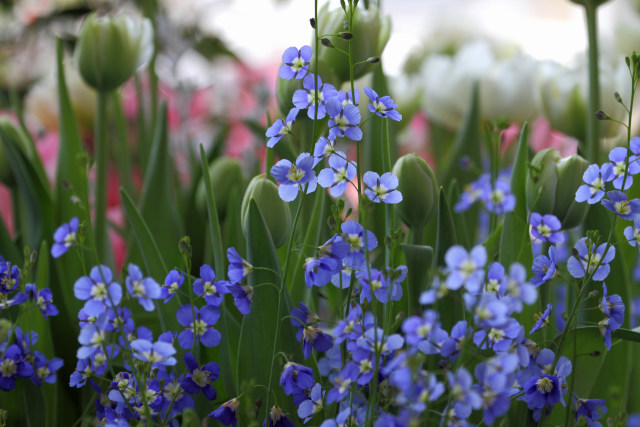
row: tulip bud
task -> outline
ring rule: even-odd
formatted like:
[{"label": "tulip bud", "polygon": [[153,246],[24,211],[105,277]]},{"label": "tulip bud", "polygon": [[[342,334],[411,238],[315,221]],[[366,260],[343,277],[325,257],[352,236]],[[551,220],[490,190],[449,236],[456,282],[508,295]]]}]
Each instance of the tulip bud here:
[{"label": "tulip bud", "polygon": [[[210,164],[209,171],[209,177],[213,190],[218,217],[223,218],[226,212],[229,199],[232,191],[243,191],[246,181],[241,163],[236,159],[228,157],[221,157],[216,159]],[[196,205],[198,210],[205,215],[206,212],[206,186],[204,180],[201,180],[196,191]]]},{"label": "tulip bud", "polygon": [[[350,42],[352,42],[353,64],[364,61],[371,57],[380,57],[390,35],[390,17],[381,17],[379,10],[373,6],[368,9],[358,9],[353,22],[353,28],[344,29],[343,24],[345,17],[345,12],[340,8],[329,11],[328,3],[320,9],[318,22],[319,26],[318,30],[319,34],[334,34],[346,32],[350,33],[353,37]],[[349,50],[349,41],[341,38],[332,39],[333,44],[337,49],[320,49],[320,59],[327,63],[334,71],[338,79],[334,81],[326,80],[323,75],[323,81],[327,81],[338,87],[342,83],[348,81],[350,77],[348,57],[341,52]],[[358,79],[373,70],[373,66],[367,63],[354,66],[354,79]]]},{"label": "tulip bud", "polygon": [[291,226],[291,217],[288,204],[281,199],[278,194],[278,189],[276,185],[273,181],[266,179],[264,173],[253,178],[250,182],[244,195],[241,208],[241,218],[243,230],[246,236],[247,230],[247,223],[249,207],[249,201],[253,199],[263,215],[265,222],[270,233],[275,247],[277,248],[284,244],[289,234]]},{"label": "tulip bud", "polygon": [[392,173],[398,177],[399,184],[397,190],[401,192],[403,196],[403,200],[398,205],[398,213],[403,222],[412,228],[417,228],[425,225],[434,213],[437,202],[437,185],[435,176],[431,168],[424,159],[413,153],[411,153],[399,158],[393,168]]},{"label": "tulip bud", "polygon": [[562,158],[554,148],[548,148],[537,153],[531,161],[526,186],[527,204],[531,212],[537,212],[541,214],[553,214],[561,221],[563,229],[573,228],[582,222],[588,211],[588,205],[584,203],[576,203],[574,194],[582,183],[582,176],[588,165],[587,161],[578,155]]},{"label": "tulip bud", "polygon": [[146,18],[139,21],[128,15],[121,15],[114,17],[101,17],[91,14],[83,24],[75,50],[75,59],[80,73],[87,84],[99,91],[110,91],[115,89],[125,82],[138,70],[144,67],[151,58],[153,50],[151,22]]}]

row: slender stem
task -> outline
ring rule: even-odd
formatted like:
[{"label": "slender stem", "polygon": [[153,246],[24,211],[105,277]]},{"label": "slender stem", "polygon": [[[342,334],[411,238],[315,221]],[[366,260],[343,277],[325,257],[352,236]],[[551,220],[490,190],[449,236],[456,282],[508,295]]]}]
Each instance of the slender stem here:
[{"label": "slender stem", "polygon": [[106,206],[107,180],[108,154],[108,148],[106,138],[106,120],[107,122],[106,112],[108,101],[110,96],[109,92],[98,92],[94,134],[94,155],[96,167],[95,206],[95,220],[94,239],[96,243],[98,262],[106,262],[108,256],[107,251],[108,246],[107,237]]},{"label": "slender stem", "polygon": [[600,103],[599,73],[598,62],[597,20],[597,6],[594,0],[584,0],[585,13],[586,19],[588,42],[588,63],[589,85],[589,97],[587,117],[587,128],[585,152],[585,156],[588,161],[598,163],[600,155],[599,143],[600,137],[600,123],[593,114],[599,109]]}]

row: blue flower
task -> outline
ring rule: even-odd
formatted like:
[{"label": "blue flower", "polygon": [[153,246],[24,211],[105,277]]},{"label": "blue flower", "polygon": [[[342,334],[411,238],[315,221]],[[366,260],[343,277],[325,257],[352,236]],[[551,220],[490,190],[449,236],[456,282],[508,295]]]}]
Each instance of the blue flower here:
[{"label": "blue flower", "polygon": [[[626,190],[630,188],[633,182],[633,177],[631,176],[640,173],[640,164],[637,162],[638,158],[637,156],[632,156],[627,160],[627,148],[621,147],[615,147],[610,151],[609,156],[610,163],[612,167],[613,179],[613,187],[620,190]],[[627,161],[629,161],[627,169]],[[624,189],[623,186],[623,180],[624,182]]]},{"label": "blue flower", "polygon": [[51,290],[46,288],[40,290],[36,290],[34,294],[34,299],[43,316],[46,318],[49,316],[56,316],[59,312],[57,308],[53,303],[53,298]]},{"label": "blue flower", "polygon": [[605,183],[613,180],[614,178],[612,167],[610,163],[606,163],[599,167],[595,164],[589,165],[583,175],[583,180],[585,184],[581,185],[576,192],[575,199],[578,202],[582,202],[586,201],[590,204],[594,204],[600,201],[603,197],[605,193]]},{"label": "blue flower", "polygon": [[364,250],[371,251],[377,247],[378,243],[374,234],[370,231],[363,228],[363,226],[353,221],[345,221],[341,226],[342,235],[340,237],[342,241],[346,242],[349,246],[349,251],[344,258],[343,261],[346,266],[352,269],[359,269],[365,264],[365,254]]},{"label": "blue flower", "polygon": [[449,270],[449,275],[446,282],[448,289],[456,290],[464,285],[470,293],[475,294],[480,291],[484,280],[484,268],[487,258],[486,249],[481,245],[476,245],[469,253],[463,246],[456,245],[449,248],[445,255],[445,261]]},{"label": "blue flower", "polygon": [[107,311],[107,307],[111,307],[120,303],[122,296],[122,289],[119,283],[112,282],[112,271],[107,267],[102,265],[92,267],[89,276],[83,276],[76,281],[74,285],[74,294],[77,299],[86,301],[83,308],[88,315],[96,317]]},{"label": "blue flower", "polygon": [[355,177],[357,170],[355,163],[351,162],[346,159],[346,155],[342,152],[337,152],[329,157],[329,168],[322,169],[318,175],[318,184],[324,188],[330,188],[330,194],[334,197],[338,197],[342,195],[346,189],[350,181]]},{"label": "blue flower", "polygon": [[78,217],[72,217],[69,223],[65,223],[56,229],[53,236],[54,240],[54,243],[51,248],[51,255],[55,258],[57,258],[64,254],[68,249],[77,243],[77,238],[76,234],[78,230],[79,222]]},{"label": "blue flower", "polygon": [[292,108],[287,115],[285,121],[279,119],[275,122],[267,129],[266,136],[270,138],[267,144],[267,148],[273,148],[285,134],[290,134],[292,131],[292,127],[295,120],[300,110],[296,108]]},{"label": "blue flower", "polygon": [[215,410],[207,415],[225,425],[235,427],[237,423],[238,410],[239,402],[237,398],[233,398],[223,404]]},{"label": "blue flower", "polygon": [[184,356],[185,365],[189,371],[189,376],[185,378],[180,382],[182,387],[188,394],[195,394],[202,391],[206,398],[210,400],[215,400],[217,395],[216,391],[211,384],[218,379],[220,370],[219,365],[215,362],[210,362],[199,368],[194,356],[191,353],[187,352]]},{"label": "blue flower", "polygon": [[235,284],[228,285],[228,289],[234,298],[234,303],[240,312],[245,315],[250,313],[250,310],[253,297],[253,287],[245,285]]},{"label": "blue flower", "polygon": [[207,305],[200,309],[196,307],[186,304],[177,309],[176,315],[178,322],[185,328],[178,336],[178,341],[181,348],[186,349],[190,349],[200,341],[205,347],[213,347],[218,345],[221,340],[221,336],[220,332],[213,328],[220,316],[220,312],[218,307]]},{"label": "blue flower", "polygon": [[194,292],[196,295],[203,296],[208,305],[219,306],[223,301],[223,295],[229,293],[228,286],[230,283],[227,281],[215,281],[215,273],[212,267],[206,264],[203,264],[200,269],[200,277],[194,282],[193,287]]},{"label": "blue flower", "polygon": [[453,408],[457,417],[461,419],[465,419],[469,417],[473,409],[479,409],[482,404],[482,400],[480,396],[473,387],[473,381],[472,377],[466,369],[460,367],[456,372],[450,371],[446,372],[448,384],[455,402]]},{"label": "blue flower", "polygon": [[314,154],[313,152],[314,159],[313,168],[323,159],[333,154],[337,153],[335,146],[335,140],[328,139],[322,135],[314,146]]},{"label": "blue flower", "polygon": [[172,299],[183,284],[185,278],[183,273],[174,269],[169,272],[165,278],[164,284],[162,285],[160,294],[160,298],[164,299],[164,303],[166,303]]},{"label": "blue flower", "polygon": [[131,342],[131,348],[133,351],[133,356],[137,359],[151,363],[153,367],[168,366],[176,365],[177,361],[174,356],[176,351],[172,344],[160,341],[153,343],[151,341],[143,339],[136,339]]},{"label": "blue flower", "polygon": [[629,226],[624,229],[624,235],[630,245],[634,247],[638,246],[640,243],[640,216],[634,218],[634,226]]},{"label": "blue flower", "polygon": [[448,357],[453,362],[459,355],[463,348],[465,341],[471,334],[471,327],[468,326],[466,321],[462,320],[457,322],[453,327],[451,331],[450,337],[443,342],[440,349],[440,354],[444,357]]},{"label": "blue flower", "polygon": [[379,97],[377,93],[372,89],[365,86],[364,91],[371,101],[371,102],[368,106],[370,112],[384,118],[389,118],[396,121],[400,121],[402,119],[402,115],[396,110],[397,106],[389,96]]},{"label": "blue flower", "polygon": [[56,373],[64,364],[63,360],[55,357],[49,360],[47,360],[45,355],[35,350],[34,355],[34,374],[32,378],[37,385],[40,385],[43,381],[49,384],[53,384],[57,381]]},{"label": "blue flower", "polygon": [[536,287],[541,285],[549,280],[555,278],[558,273],[557,269],[556,254],[556,250],[554,246],[551,246],[548,253],[549,257],[542,255],[538,255],[534,260],[532,266],[532,270],[535,276],[531,278],[530,283]]},{"label": "blue flower", "polygon": [[623,325],[624,319],[625,305],[620,296],[616,294],[608,296],[606,284],[603,283],[603,296],[600,307],[603,312],[607,317],[598,323],[598,326],[603,337],[607,350],[610,350],[611,344],[611,331],[619,329]]},{"label": "blue flower", "polygon": [[315,109],[315,102],[318,101],[317,119],[320,120],[326,115],[325,102],[337,95],[337,89],[332,85],[327,83],[323,83],[319,75],[317,78],[317,93],[315,90],[315,77],[311,74],[307,74],[303,81],[303,89],[296,90],[293,95],[292,101],[295,107],[299,109],[307,109],[307,114],[309,118],[313,120],[316,114]]},{"label": "blue flower", "polygon": [[108,321],[106,313],[98,317],[94,323],[86,323],[81,329],[78,338],[78,342],[82,345],[78,349],[76,355],[77,359],[85,359],[90,357],[101,349],[106,342],[106,328]]},{"label": "blue flower", "polygon": [[546,405],[552,407],[561,400],[561,395],[560,384],[557,376],[553,375],[541,374],[543,375],[531,377],[524,386],[524,390],[526,393],[525,397],[527,404],[530,409],[537,409],[542,408]]},{"label": "blue flower", "polygon": [[614,259],[616,251],[614,246],[610,246],[605,254],[604,252],[608,244],[603,243],[597,247],[594,242],[589,250],[586,243],[587,238],[585,237],[578,241],[574,247],[579,258],[574,255],[567,260],[567,268],[570,274],[575,278],[581,278],[588,274],[593,274],[592,279],[596,281],[602,281],[608,276],[610,269],[609,263]]},{"label": "blue flower", "polygon": [[530,217],[531,233],[535,239],[538,239],[545,242],[549,242],[553,244],[557,244],[564,241],[564,234],[560,231],[562,227],[561,223],[557,217],[551,214],[542,215],[536,212],[533,212]]},{"label": "blue flower", "polygon": [[596,421],[608,412],[605,400],[601,399],[585,399],[575,398],[575,418],[576,422],[581,416],[586,418],[589,427],[594,427],[601,424]]},{"label": "blue flower", "polygon": [[483,200],[487,198],[491,190],[490,175],[488,174],[482,174],[477,180],[465,186],[459,200],[454,207],[454,212],[459,213],[467,210],[475,203],[480,200]]},{"label": "blue flower", "polygon": [[324,394],[320,383],[316,383],[311,389],[309,396],[309,398],[300,403],[297,411],[298,417],[304,419],[305,424],[316,414],[320,412],[323,408],[323,400]]},{"label": "blue flower", "polygon": [[640,199],[635,199],[629,200],[627,195],[623,191],[612,190],[607,193],[608,199],[603,199],[601,202],[604,207],[615,213],[620,217],[627,220],[631,220],[640,213]]},{"label": "blue flower", "polygon": [[356,381],[359,371],[358,364],[349,361],[342,370],[331,379],[334,386],[328,393],[327,396],[326,403],[329,404],[342,401],[346,397],[349,392],[351,384]]},{"label": "blue flower", "polygon": [[271,168],[270,172],[273,177],[280,185],[278,191],[282,201],[290,202],[296,199],[301,185],[307,184],[306,193],[308,194],[316,190],[317,180],[313,167],[314,159],[309,153],[303,153],[298,156],[295,166],[290,160],[282,159]]},{"label": "blue flower", "polygon": [[501,214],[515,210],[516,198],[511,192],[510,182],[504,177],[499,177],[495,182],[493,186],[489,192],[484,194],[485,197],[483,201],[487,210],[492,213],[497,214]]},{"label": "blue flower", "polygon": [[227,248],[227,256],[229,263],[229,265],[227,274],[232,284],[240,283],[245,277],[253,271],[253,266],[239,255],[237,251],[234,247]]},{"label": "blue flower", "polygon": [[14,305],[20,305],[26,302],[28,299],[28,295],[22,292],[16,292],[10,299],[7,294],[0,294],[0,309],[6,309]]},{"label": "blue flower", "polygon": [[330,118],[328,123],[329,129],[329,139],[335,139],[338,137],[346,137],[353,141],[361,141],[363,134],[359,126],[361,120],[361,116],[358,107],[351,103],[344,104],[336,97],[326,101],[326,111]]},{"label": "blue flower", "polygon": [[482,363],[477,364],[475,370],[475,375],[479,382],[479,384],[474,385],[474,389],[481,395],[484,421],[487,425],[491,425],[495,419],[502,416],[509,410],[511,401],[510,396],[511,386],[514,381],[513,375],[506,375],[500,371],[495,371],[491,363]]},{"label": "blue flower", "polygon": [[20,272],[17,266],[12,266],[11,263],[0,259],[0,293],[7,294],[11,292],[16,288],[19,283],[19,276]]},{"label": "blue flower", "polygon": [[303,365],[293,362],[287,362],[283,368],[280,378],[279,383],[286,395],[293,395],[295,404],[298,405],[304,400],[304,393],[312,387],[314,383],[314,375],[312,369]]},{"label": "blue flower", "polygon": [[141,270],[137,265],[130,263],[128,266],[128,275],[125,280],[126,288],[130,295],[137,299],[139,304],[148,312],[153,311],[155,307],[152,299],[160,299],[161,291],[160,285],[153,279],[149,277],[144,278]]},{"label": "blue flower", "polygon": [[305,275],[305,283],[308,288],[310,288],[314,285],[321,287],[327,284],[340,266],[340,262],[334,258],[328,257],[324,257],[320,258],[307,258],[304,263]]},{"label": "blue flower", "polygon": [[300,47],[300,50],[294,47],[290,47],[286,49],[282,56],[283,65],[280,66],[279,71],[279,75],[282,79],[289,80],[293,78],[300,79],[306,75],[312,55],[312,48],[307,45]]},{"label": "blue flower", "polygon": [[15,344],[12,344],[4,350],[0,357],[0,390],[9,391],[13,389],[17,378],[30,378],[33,374],[33,366],[23,358],[23,353],[19,346]]},{"label": "blue flower", "polygon": [[396,189],[398,185],[398,178],[390,172],[386,172],[381,176],[372,171],[367,171],[363,176],[363,182],[365,183],[366,187],[364,192],[370,200],[376,203],[385,202],[383,203],[394,204],[400,203],[403,199],[401,193]]},{"label": "blue flower", "polygon": [[552,308],[552,304],[548,303],[546,308],[544,312],[542,315],[538,314],[534,315],[537,320],[533,327],[529,333],[530,334],[531,334],[537,331],[543,327],[549,324],[549,318]]},{"label": "blue flower", "polygon": [[[273,406],[269,414],[268,423],[268,427],[294,427],[294,424],[286,417],[286,413],[280,408],[276,406]],[[265,423],[262,424],[265,425]]]},{"label": "blue flower", "polygon": [[303,353],[306,360],[311,354],[312,348],[318,351],[323,352],[329,350],[333,344],[331,336],[325,333],[320,329],[316,327],[319,319],[317,315],[310,310],[306,305],[300,302],[298,308],[293,307],[291,315],[291,322],[294,327],[299,327],[296,336],[297,341],[303,343]]}]

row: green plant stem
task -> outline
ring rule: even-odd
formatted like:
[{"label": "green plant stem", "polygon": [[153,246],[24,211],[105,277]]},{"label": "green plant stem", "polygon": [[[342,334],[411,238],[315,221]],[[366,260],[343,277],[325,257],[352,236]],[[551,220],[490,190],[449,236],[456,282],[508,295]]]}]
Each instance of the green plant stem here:
[{"label": "green plant stem", "polygon": [[107,180],[108,154],[108,150],[106,138],[107,107],[110,93],[101,91],[97,95],[97,102],[94,131],[94,156],[96,168],[95,205],[95,221],[94,238],[97,249],[98,262],[107,262],[109,256],[107,248],[109,247],[107,233],[106,210]]},{"label": "green plant stem", "polygon": [[131,174],[133,169],[131,159],[130,144],[127,135],[127,127],[122,108],[122,102],[120,94],[116,90],[113,97],[113,103],[115,111],[118,144],[113,151],[114,155],[116,159],[120,177],[120,181],[127,192],[137,200],[137,193],[133,184]]},{"label": "green plant stem", "polygon": [[598,60],[597,21],[597,6],[595,0],[584,0],[588,42],[588,64],[589,86],[589,95],[587,117],[586,125],[587,129],[584,154],[586,159],[592,163],[598,163],[600,156],[599,140],[600,140],[600,122],[595,118],[594,113],[599,109],[600,103],[599,73]]}]

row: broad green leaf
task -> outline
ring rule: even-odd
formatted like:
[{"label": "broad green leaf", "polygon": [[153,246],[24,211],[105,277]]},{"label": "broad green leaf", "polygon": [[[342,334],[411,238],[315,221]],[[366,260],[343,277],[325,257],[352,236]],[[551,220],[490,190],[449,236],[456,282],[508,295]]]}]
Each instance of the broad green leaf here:
[{"label": "broad green leaf", "polygon": [[419,299],[422,292],[426,290],[426,286],[428,282],[429,271],[433,264],[434,251],[430,246],[403,244],[402,245],[408,271],[406,284],[402,299],[397,305],[400,310],[404,310],[407,317],[415,314],[419,314],[420,310]]},{"label": "broad green leaf", "polygon": [[[258,384],[271,388],[275,393],[278,403],[287,413],[296,414],[296,408],[292,403],[291,399],[286,397],[278,384],[278,380],[282,369],[281,358],[274,354],[280,351],[291,356],[291,360],[302,363],[301,344],[295,341],[295,330],[287,317],[291,311],[291,303],[286,286],[283,286],[280,278],[281,270],[276,251],[261,213],[255,202],[251,199],[248,214],[247,260],[255,267],[266,268],[271,270],[256,269],[248,276],[248,283],[254,290],[251,311],[243,320],[238,369],[241,392],[251,383]],[[266,418],[267,411],[273,403],[273,396],[260,386],[252,394],[262,401],[262,407],[259,413],[260,422]]]},{"label": "broad green leaf", "polygon": [[516,205],[514,210],[505,214],[502,234],[501,235],[499,261],[508,269],[509,265],[515,262],[519,262],[525,266],[525,268],[531,265],[533,261],[531,246],[529,235],[529,228],[526,201],[526,193],[525,189],[527,173],[528,151],[528,127],[525,122],[521,131],[511,179],[511,191],[516,199]]},{"label": "broad green leaf", "polygon": [[437,232],[435,252],[434,257],[435,267],[444,265],[444,255],[449,248],[457,243],[457,237],[454,222],[443,187],[441,186],[438,199],[437,226]]},{"label": "broad green leaf", "polygon": [[[234,320],[229,314],[225,304],[221,304],[221,320],[222,340],[218,349],[219,350],[222,375],[225,387],[229,396],[235,396],[239,393],[235,389],[235,384],[233,380],[234,365],[232,362],[230,348],[237,348],[240,330],[232,327],[237,325]],[[207,209],[209,224],[210,239],[213,252],[214,264],[214,269],[218,280],[224,279],[225,265],[224,251],[221,232],[212,185],[210,179],[205,179]],[[203,145],[200,145],[200,155],[202,172],[202,176],[209,177],[209,167]]]},{"label": "broad green leaf", "polygon": [[633,329],[619,329],[614,332],[614,338],[623,340],[636,342],[640,343],[640,327],[637,327]]},{"label": "broad green leaf", "polygon": [[155,240],[160,251],[164,256],[169,266],[173,267],[183,265],[178,249],[178,242],[182,238],[184,231],[178,217],[176,206],[177,200],[174,194],[172,177],[174,173],[169,151],[166,102],[161,107],[145,176],[140,201],[140,212]]},{"label": "broad green leaf", "polygon": [[11,237],[4,221],[0,215],[0,247],[2,252],[0,254],[7,260],[11,261],[13,264],[18,265],[22,264],[23,256],[17,248]]}]

